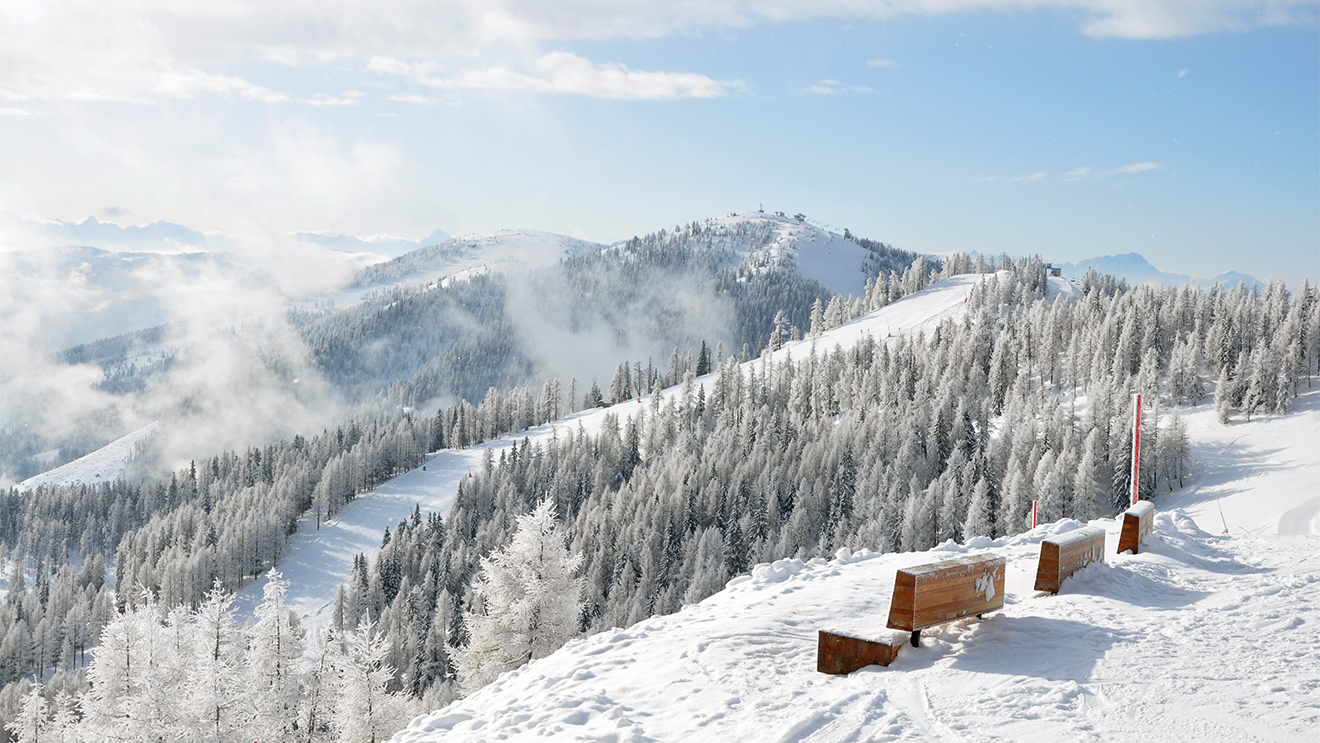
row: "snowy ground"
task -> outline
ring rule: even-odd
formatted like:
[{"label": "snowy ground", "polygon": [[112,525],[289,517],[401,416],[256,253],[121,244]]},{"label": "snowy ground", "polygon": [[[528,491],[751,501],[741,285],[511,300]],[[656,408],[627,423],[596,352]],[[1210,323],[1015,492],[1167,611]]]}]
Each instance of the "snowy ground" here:
[{"label": "snowy ground", "polygon": [[[379,551],[384,527],[393,528],[412,513],[414,507],[447,516],[459,481],[479,469],[484,449],[503,449],[527,438],[546,441],[567,426],[576,431],[579,425],[591,433],[598,431],[607,412],[615,414],[621,422],[650,406],[649,396],[616,404],[612,408],[586,410],[544,426],[466,449],[440,451],[432,456],[424,471],[419,468],[360,496],[318,529],[315,521],[304,519],[278,569],[290,583],[288,604],[299,613],[312,638],[320,637],[331,618],[333,601],[339,585],[349,579],[354,555],[362,553],[371,558]],[[814,338],[819,353],[838,345],[849,347],[868,334],[878,339],[931,330],[944,318],[965,312],[964,300],[981,275],[956,276]],[[241,616],[247,616],[261,600],[265,578],[240,590],[234,602]],[[777,362],[790,353],[797,360],[809,354],[812,339],[786,344],[774,354]],[[713,375],[697,378],[697,383],[713,384]],[[663,394],[676,395],[679,388],[671,388]],[[743,365],[748,372],[759,360]]]},{"label": "snowy ground", "polygon": [[76,483],[96,483],[115,480],[125,468],[132,457],[137,445],[155,431],[158,425],[158,420],[128,434],[85,456],[23,481],[17,486],[19,490],[28,490],[44,484],[64,485]]},{"label": "snowy ground", "polygon": [[1204,405],[1184,415],[1191,436],[1198,472],[1185,488],[1162,498],[1162,507],[1185,509],[1206,532],[1257,535],[1320,534],[1320,437],[1320,384],[1313,382],[1314,387],[1299,390],[1305,394],[1294,401],[1294,413],[1283,417],[1268,416],[1247,422],[1239,415],[1225,427],[1217,424],[1212,406]]},{"label": "snowy ground", "polygon": [[[1312,443],[1320,427],[1320,388],[1303,396],[1295,414],[1221,428],[1206,409],[1187,416],[1202,471],[1198,482],[1177,494],[1158,497],[1155,527],[1139,555],[1115,555],[1118,525],[1113,519],[1091,522],[1107,530],[1106,562],[1090,566],[1066,583],[1059,596],[1038,595],[1031,588],[1041,539],[1081,525],[1067,519],[1010,539],[944,545],[927,553],[842,555],[834,561],[780,561],[731,582],[724,591],[678,613],[571,642],[557,653],[504,676],[471,697],[416,720],[393,739],[399,743],[540,739],[610,741],[739,740],[775,741],[948,740],[989,741],[1314,741],[1320,726],[1320,539],[1315,532],[1315,485],[1320,453]],[[895,663],[836,678],[815,672],[816,630],[826,628],[882,635],[896,568],[984,551],[1008,557],[1005,608],[982,621],[964,620],[926,632],[921,649],[905,647]],[[1222,533],[1216,497],[1221,501],[1231,533]]]}]

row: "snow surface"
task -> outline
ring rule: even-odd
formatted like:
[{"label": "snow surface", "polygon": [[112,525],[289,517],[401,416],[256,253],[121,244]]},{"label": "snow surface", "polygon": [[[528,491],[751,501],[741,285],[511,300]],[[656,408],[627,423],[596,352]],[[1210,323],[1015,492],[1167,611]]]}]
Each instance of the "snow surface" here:
[{"label": "snow surface", "polygon": [[1234,535],[1280,535],[1299,534],[1320,535],[1320,413],[1320,385],[1309,387],[1304,381],[1301,396],[1294,401],[1294,412],[1287,415],[1258,417],[1247,423],[1238,415],[1226,426],[1218,425],[1211,404],[1181,412],[1190,435],[1197,473],[1185,488],[1165,497],[1159,506],[1184,509],[1202,529],[1216,534],[1225,530]]},{"label": "snow surface", "polygon": [[[527,437],[534,442],[549,440],[559,432],[581,428],[591,434],[598,432],[607,414],[614,414],[621,423],[650,407],[648,396],[603,408],[581,411],[555,422],[465,449],[449,449],[434,453],[425,465],[360,495],[325,524],[303,518],[278,569],[290,584],[286,603],[299,614],[311,638],[320,638],[331,620],[337,587],[350,577],[354,556],[360,553],[372,557],[379,551],[384,529],[408,518],[415,508],[447,516],[460,480],[480,470],[484,449],[495,449],[495,454]],[[814,342],[821,353],[838,345],[850,347],[867,334],[879,339],[902,334],[932,331],[944,318],[965,313],[965,299],[981,275],[966,275],[949,278],[812,339],[789,343],[774,352],[776,362],[791,354],[796,360],[807,356]],[[266,579],[262,578],[238,591],[234,605],[241,616],[248,616],[261,600]],[[714,374],[696,378],[697,384],[714,384]],[[667,397],[679,394],[679,386],[663,391]],[[747,374],[758,361],[750,361],[742,366]]]},{"label": "snow surface", "polygon": [[1062,296],[1070,300],[1076,300],[1081,299],[1084,295],[1080,287],[1077,286],[1068,279],[1061,277],[1047,276],[1047,301],[1052,302],[1058,297]]},{"label": "snow surface", "polygon": [[[1320,389],[1302,396],[1295,414],[1233,426],[1235,446],[1219,444],[1212,410],[1196,409],[1186,420],[1203,469],[1200,481],[1180,493],[1157,497],[1154,527],[1138,555],[1115,555],[1121,522],[1113,518],[1090,522],[1106,532],[1105,562],[1091,564],[1066,582],[1056,597],[1032,591],[1041,540],[1081,529],[1078,521],[1062,520],[1011,538],[945,544],[926,552],[879,555],[841,550],[835,560],[780,560],[731,581],[724,591],[680,612],[572,641],[559,651],[503,676],[470,697],[418,718],[393,738],[396,743],[427,743],[499,740],[677,741],[681,740],[832,741],[946,740],[1001,741],[1314,741],[1320,726],[1320,539],[1314,534],[1254,534],[1235,519],[1250,512],[1261,525],[1297,526],[1283,517],[1312,502],[1319,451],[1310,443],[1320,427]],[[985,551],[1008,558],[1005,608],[981,621],[966,618],[923,633],[922,648],[904,647],[891,667],[872,666],[843,677],[815,672],[817,629],[881,635],[897,569]],[[1216,496],[1234,519],[1230,536],[1204,530]]]},{"label": "snow surface", "polygon": [[96,483],[115,480],[127,466],[135,451],[136,446],[156,430],[159,420],[126,435],[89,454],[48,471],[29,478],[18,484],[17,488],[21,491],[44,485],[67,485],[77,483]]},{"label": "snow surface", "polygon": [[1054,544],[1061,546],[1065,546],[1070,545],[1076,542],[1088,540],[1092,538],[1098,533],[1103,530],[1098,527],[1086,526],[1063,534],[1050,537],[1049,541]]},{"label": "snow surface", "polygon": [[1140,501],[1126,509],[1125,513],[1139,517],[1154,509],[1154,505],[1149,501]]}]

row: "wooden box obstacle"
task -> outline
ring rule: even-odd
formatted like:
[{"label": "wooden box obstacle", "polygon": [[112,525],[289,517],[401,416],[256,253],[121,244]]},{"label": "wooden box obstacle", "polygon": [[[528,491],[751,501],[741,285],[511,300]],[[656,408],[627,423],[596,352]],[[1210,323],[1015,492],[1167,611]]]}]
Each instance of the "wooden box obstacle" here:
[{"label": "wooden box obstacle", "polygon": [[1117,550],[1119,554],[1129,550],[1134,554],[1138,553],[1141,542],[1151,530],[1153,523],[1154,508],[1152,503],[1148,501],[1139,501],[1124,512],[1122,520],[1122,526]]},{"label": "wooden box obstacle", "polygon": [[819,630],[817,672],[829,674],[847,674],[869,665],[889,666],[896,657],[905,640],[889,638],[874,640],[863,639],[827,631]]},{"label": "wooden box obstacle", "polygon": [[1104,561],[1105,532],[1102,528],[1086,526],[1042,541],[1035,585],[1035,590],[1057,593],[1063,581],[1078,570],[1093,562]]},{"label": "wooden box obstacle", "polygon": [[977,615],[1003,607],[1006,558],[990,554],[954,558],[941,562],[897,570],[888,623],[889,628],[912,632],[912,645],[918,646],[922,629],[968,616]]}]

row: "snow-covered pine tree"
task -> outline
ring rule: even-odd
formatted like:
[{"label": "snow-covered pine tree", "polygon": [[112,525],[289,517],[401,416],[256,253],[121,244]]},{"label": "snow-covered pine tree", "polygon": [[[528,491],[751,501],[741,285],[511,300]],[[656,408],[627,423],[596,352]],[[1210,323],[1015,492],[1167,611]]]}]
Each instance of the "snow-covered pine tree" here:
[{"label": "snow-covered pine tree", "polygon": [[467,646],[455,652],[461,687],[469,694],[494,680],[502,673],[549,654],[561,646],[577,632],[582,603],[583,580],[572,575],[582,563],[582,554],[569,554],[563,535],[556,524],[555,502],[547,498],[531,513],[518,517],[518,529],[509,545],[481,560],[479,573],[472,590],[484,600],[485,612],[468,616],[469,638]]},{"label": "snow-covered pine tree", "polygon": [[48,707],[44,694],[44,686],[40,683],[35,683],[23,700],[19,715],[4,726],[18,743],[56,743],[54,725],[48,717]]},{"label": "snow-covered pine tree", "polygon": [[207,599],[194,613],[195,631],[194,651],[189,672],[185,719],[185,726],[209,741],[237,741],[250,717],[249,703],[253,700],[244,692],[244,642],[230,606],[232,598],[217,581]]},{"label": "snow-covered pine tree", "polygon": [[407,723],[411,712],[409,701],[403,696],[387,692],[387,685],[396,672],[384,659],[387,649],[386,639],[383,633],[377,633],[372,622],[363,622],[343,645],[342,656],[338,658],[337,697],[333,720],[338,734],[337,743],[383,743]]},{"label": "snow-covered pine tree", "polygon": [[285,740],[294,730],[302,688],[301,668],[304,649],[304,634],[297,618],[284,603],[289,584],[273,568],[267,575],[263,601],[255,609],[256,622],[248,630],[247,683],[254,709],[252,736],[259,741]]},{"label": "snow-covered pine tree", "polygon": [[1229,423],[1232,407],[1231,393],[1232,385],[1230,379],[1228,366],[1224,365],[1221,369],[1214,392],[1214,406],[1218,422],[1225,425]]},{"label": "snow-covered pine tree", "polygon": [[322,647],[316,661],[304,676],[303,694],[297,717],[298,731],[295,740],[301,743],[331,743],[334,739],[333,721],[336,709],[337,686],[340,670],[336,662],[340,659],[340,633],[332,626],[323,639]]}]

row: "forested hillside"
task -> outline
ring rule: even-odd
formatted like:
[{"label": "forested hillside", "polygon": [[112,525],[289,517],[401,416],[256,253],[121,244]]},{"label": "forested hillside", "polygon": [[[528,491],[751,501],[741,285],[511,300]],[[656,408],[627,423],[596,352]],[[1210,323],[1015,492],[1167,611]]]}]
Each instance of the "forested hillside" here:
[{"label": "forested hillside", "polygon": [[[539,385],[548,377],[606,384],[620,358],[664,367],[674,348],[696,351],[702,341],[751,355],[768,340],[779,312],[785,338],[793,326],[805,330],[813,303],[835,296],[823,282],[860,291],[866,279],[904,271],[918,256],[860,237],[849,241],[796,220],[752,213],[694,222],[604,247],[544,233],[506,233],[447,241],[359,271],[346,290],[318,298],[273,302],[267,316],[236,309],[237,318],[196,308],[187,322],[167,324],[70,348],[49,360],[60,371],[93,378],[82,404],[56,419],[42,406],[16,405],[0,429],[0,477],[20,481],[85,454],[152,420],[162,419],[162,429],[213,430],[223,420],[234,425],[223,446],[257,445],[403,407],[430,409],[464,399],[475,404],[490,390]],[[219,453],[176,434],[167,450],[173,463]],[[256,410],[287,406],[294,415],[264,421]],[[248,396],[267,398],[260,407],[237,402]],[[216,368],[229,368],[229,379],[216,374]]]}]

